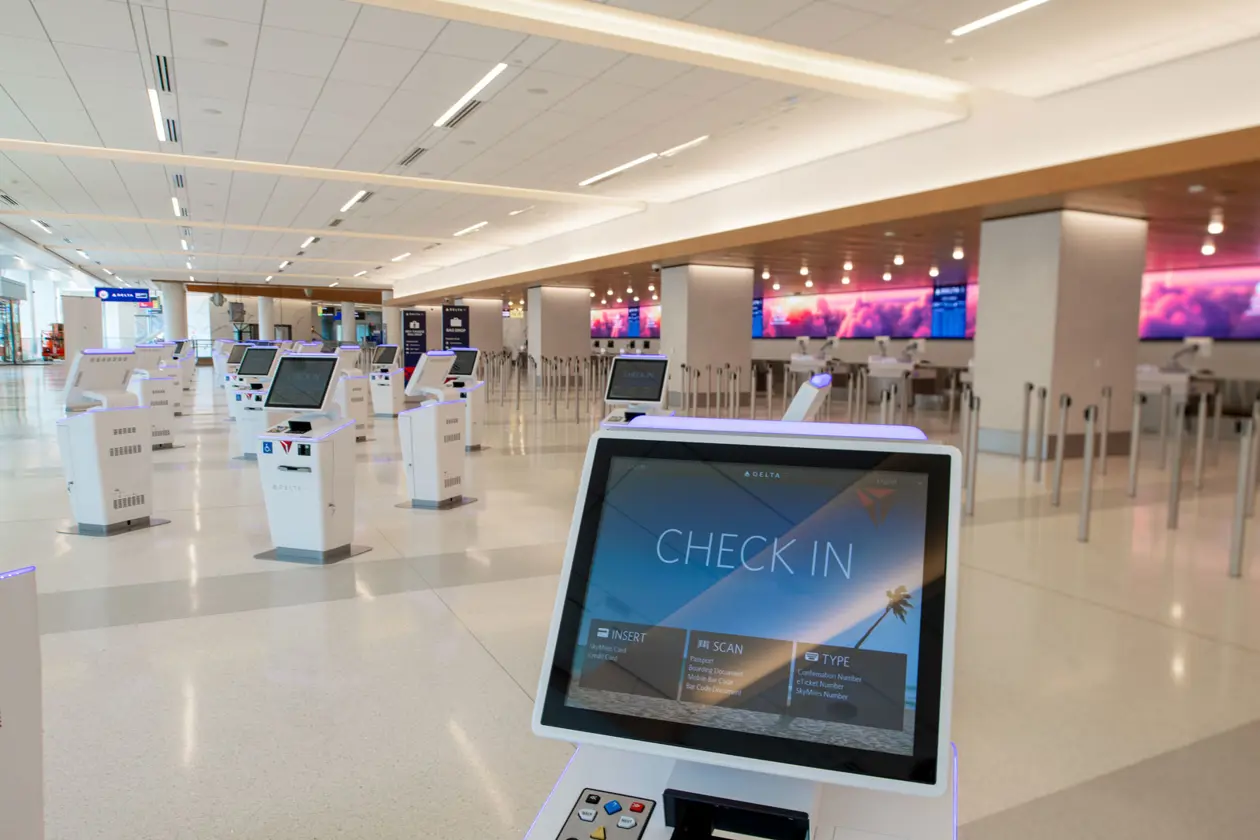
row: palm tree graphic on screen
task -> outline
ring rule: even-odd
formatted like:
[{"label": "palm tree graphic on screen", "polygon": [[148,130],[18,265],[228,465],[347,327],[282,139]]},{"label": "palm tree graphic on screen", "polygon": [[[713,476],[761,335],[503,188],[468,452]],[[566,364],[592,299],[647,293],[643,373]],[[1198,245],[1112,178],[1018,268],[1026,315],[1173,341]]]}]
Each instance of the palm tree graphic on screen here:
[{"label": "palm tree graphic on screen", "polygon": [[885,590],[888,598],[888,603],[885,609],[861,638],[853,647],[858,650],[871,634],[890,613],[905,623],[907,612],[914,607],[911,601],[912,596],[905,586],[900,586],[893,590]]}]

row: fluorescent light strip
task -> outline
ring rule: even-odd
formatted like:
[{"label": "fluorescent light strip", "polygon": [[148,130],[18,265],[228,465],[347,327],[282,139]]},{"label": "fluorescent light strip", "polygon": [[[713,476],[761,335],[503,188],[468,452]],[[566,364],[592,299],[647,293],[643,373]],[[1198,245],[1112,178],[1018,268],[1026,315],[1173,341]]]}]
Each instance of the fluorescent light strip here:
[{"label": "fluorescent light strip", "polygon": [[475,232],[487,226],[490,223],[487,221],[483,221],[469,227],[454,233],[453,236],[458,237]]},{"label": "fluorescent light strip", "polygon": [[103,271],[109,276],[115,276],[113,272],[106,268],[102,268]]},{"label": "fluorescent light strip", "polygon": [[189,279],[190,281],[194,281],[195,280],[194,276],[190,275],[189,274]]},{"label": "fluorescent light strip", "polygon": [[532,204],[531,206],[509,212],[508,216],[514,217],[528,212],[536,208]]},{"label": "fluorescent light strip", "polygon": [[653,152],[580,182],[577,186],[584,187],[589,186],[659,157],[657,153]]},{"label": "fluorescent light strip", "polygon": [[51,229],[44,223],[36,219],[30,219],[30,221],[41,229],[46,233],[51,233]]},{"label": "fluorescent light strip", "polygon": [[269,282],[273,279],[273,275],[270,275],[265,278],[264,282]]},{"label": "fluorescent light strip", "polygon": [[191,260],[187,260],[186,263],[186,268],[188,269],[192,269],[192,265]]},{"label": "fluorescent light strip", "polygon": [[185,239],[180,239],[182,250],[187,251],[189,250],[189,245]]},{"label": "fluorescent light strip", "polygon": [[299,248],[303,250],[312,244],[315,240],[315,236],[312,235],[303,242]]},{"label": "fluorescent light strip", "polygon": [[664,158],[668,158],[697,146],[708,140],[710,136],[705,135],[679,145],[660,153],[660,157]]},{"label": "fluorescent light strip", "polygon": [[338,281],[334,281],[334,282],[329,284],[330,289],[331,288],[336,287],[340,284],[339,283]]},{"label": "fluorescent light strip", "polygon": [[182,215],[178,197],[172,196],[171,198],[174,214],[176,217],[180,217]]},{"label": "fluorescent light strip", "polygon": [[340,212],[346,212],[361,199],[366,195],[366,190],[359,190],[353,197],[340,208]]},{"label": "fluorescent light strip", "polygon": [[411,256],[411,252],[406,252],[395,257],[391,258],[391,262],[399,262]]},{"label": "fluorescent light strip", "polygon": [[166,142],[166,133],[160,107],[159,97],[157,91],[150,87],[147,92],[152,113],[156,132],[159,143]]},{"label": "fluorescent light strip", "polygon": [[364,276],[368,273],[365,269],[353,275],[355,278]]},{"label": "fluorescent light strip", "polygon": [[957,28],[951,31],[951,36],[960,37],[1044,4],[1050,0],[1026,0]]},{"label": "fluorescent light strip", "polygon": [[279,269],[282,270],[293,263],[289,260],[285,260],[280,264]]},{"label": "fluorescent light strip", "polygon": [[458,100],[434,123],[434,127],[441,128],[459,112],[470,101],[509,66],[504,63],[499,63]]}]

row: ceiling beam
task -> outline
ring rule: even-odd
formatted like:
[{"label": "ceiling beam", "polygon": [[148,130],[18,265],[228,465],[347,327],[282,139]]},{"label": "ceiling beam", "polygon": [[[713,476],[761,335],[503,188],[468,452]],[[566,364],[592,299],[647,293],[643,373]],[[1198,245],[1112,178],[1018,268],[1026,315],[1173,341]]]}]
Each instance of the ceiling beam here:
[{"label": "ceiling beam", "polygon": [[627,10],[584,0],[360,0],[361,3],[591,45],[854,97],[895,102],[962,115],[967,111],[970,86],[957,80]]},{"label": "ceiling beam", "polygon": [[129,162],[143,164],[273,175],[274,176],[418,190],[513,199],[534,203],[607,206],[639,210],[646,208],[646,202],[591,193],[581,193],[524,188],[357,171],[227,158],[57,143],[0,137],[0,151]]},{"label": "ceiling beam", "polygon": [[186,291],[212,294],[218,292],[230,297],[244,297],[255,296],[275,298],[308,300],[312,303],[322,302],[327,303],[349,302],[379,305],[383,302],[381,291],[357,289],[313,290],[310,296],[303,287],[223,283],[198,283],[185,283]]}]

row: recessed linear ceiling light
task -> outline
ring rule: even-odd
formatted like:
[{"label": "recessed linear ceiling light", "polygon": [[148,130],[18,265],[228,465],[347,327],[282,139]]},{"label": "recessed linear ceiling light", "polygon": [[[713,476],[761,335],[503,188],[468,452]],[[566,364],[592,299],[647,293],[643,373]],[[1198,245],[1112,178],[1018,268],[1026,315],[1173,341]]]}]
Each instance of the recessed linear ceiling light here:
[{"label": "recessed linear ceiling light", "polygon": [[279,266],[279,269],[282,270],[293,263],[291,262],[293,261],[285,259]]},{"label": "recessed linear ceiling light", "polygon": [[507,214],[511,217],[518,216],[525,213],[532,211],[536,207],[532,205],[531,206],[512,211]]},{"label": "recessed linear ceiling light", "polygon": [[411,256],[411,252],[406,252],[390,259],[391,261],[396,263],[401,261]]},{"label": "recessed linear ceiling light", "polygon": [[339,212],[346,212],[366,195],[367,190],[359,190],[356,194],[341,207]]},{"label": "recessed linear ceiling light", "polygon": [[178,197],[172,195],[171,200],[175,217],[180,217],[182,215]]},{"label": "recessed linear ceiling light", "polygon": [[115,276],[113,272],[111,270],[104,268],[101,269],[109,276]]},{"label": "recessed linear ceiling light", "polygon": [[339,281],[335,281],[329,284],[329,288],[337,287],[339,285]]},{"label": "recessed linear ceiling light", "polygon": [[186,268],[188,269],[192,269],[192,264],[190,260],[186,260]]},{"label": "recessed linear ceiling light", "polygon": [[461,97],[434,123],[434,127],[441,128],[457,114],[479,93],[504,71],[509,66],[504,63],[499,63]]},{"label": "recessed linear ceiling light", "polygon": [[452,235],[455,237],[463,236],[477,231],[487,226],[490,223],[487,221],[483,221],[456,232]]},{"label": "recessed linear ceiling light", "polygon": [[663,158],[668,158],[695,147],[701,144],[709,139],[710,135],[705,135],[671,148],[663,152],[658,155]]},{"label": "recessed linear ceiling light", "polygon": [[161,112],[159,98],[157,91],[150,87],[147,92],[157,136],[160,143],[166,142],[166,135],[165,128]]},{"label": "recessed linear ceiling light", "polygon": [[653,152],[604,172],[580,182],[577,186],[582,187],[589,186],[621,173],[634,167],[655,159],[659,157],[658,153]]},{"label": "recessed linear ceiling light", "polygon": [[364,276],[368,273],[367,270],[363,270],[353,275],[355,278]]},{"label": "recessed linear ceiling light", "polygon": [[273,279],[273,275],[270,275],[265,278],[264,282],[269,282]]},{"label": "recessed linear ceiling light", "polygon": [[300,250],[304,250],[314,242],[316,237],[312,235],[305,240],[300,246]]},{"label": "recessed linear ceiling light", "polygon": [[182,250],[187,251],[189,250],[189,245],[185,239],[180,239]]},{"label": "recessed linear ceiling light", "polygon": [[189,275],[189,281],[195,281],[195,277],[193,275]]},{"label": "recessed linear ceiling light", "polygon": [[51,233],[51,228],[41,221],[36,219],[30,219],[31,222],[42,230],[46,233]]},{"label": "recessed linear ceiling light", "polygon": [[76,252],[86,259],[90,259],[89,255],[84,250],[80,249],[76,249]]},{"label": "recessed linear ceiling light", "polygon": [[950,34],[955,37],[960,37],[1014,16],[1050,1],[1048,0],[1023,0],[1023,1],[971,22],[952,30]]}]

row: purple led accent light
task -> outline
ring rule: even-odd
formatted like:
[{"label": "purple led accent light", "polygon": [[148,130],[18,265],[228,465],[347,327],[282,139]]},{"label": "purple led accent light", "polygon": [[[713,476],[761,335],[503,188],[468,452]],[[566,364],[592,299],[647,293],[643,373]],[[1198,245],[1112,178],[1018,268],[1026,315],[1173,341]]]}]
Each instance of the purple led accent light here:
[{"label": "purple led accent light", "polygon": [[31,573],[36,571],[36,567],[32,565],[32,566],[25,567],[5,572],[0,572],[0,581]]},{"label": "purple led accent light", "polygon": [[952,758],[952,774],[951,781],[953,804],[952,802],[953,816],[952,835],[953,840],[958,840],[958,769],[959,761],[957,743],[951,742]]},{"label": "purple led accent light", "polygon": [[435,357],[442,356],[442,357],[455,355],[454,350],[435,350],[431,351],[427,351],[424,355]]},{"label": "purple led accent light", "polygon": [[466,351],[477,351],[477,348],[469,347],[455,347],[450,349],[452,352],[461,350]]},{"label": "purple led accent light", "polygon": [[810,384],[816,388],[821,389],[830,386],[832,381],[832,376],[828,373],[821,373],[815,375],[810,378]]},{"label": "purple led accent light", "polygon": [[338,349],[351,349],[357,351],[361,350],[361,347],[359,345],[341,344]]},{"label": "purple led accent light", "polygon": [[449,400],[424,403],[417,407],[400,412],[399,416],[434,407],[444,405],[454,405],[463,403],[463,400],[455,399],[457,400]]},{"label": "purple led accent light", "polygon": [[[671,417],[655,415],[643,415],[635,418],[628,424],[631,428],[686,432],[714,432],[855,439],[925,441],[929,438],[923,431],[915,427],[871,424],[852,424],[685,417]],[[611,428],[625,428],[620,424],[612,424]]]},{"label": "purple led accent light", "polygon": [[399,346],[395,344],[381,344],[376,346],[379,348],[384,347],[396,348]]},{"label": "purple led accent light", "polygon": [[84,355],[134,355],[134,350],[112,349],[98,348],[96,349],[85,349],[81,351]]},{"label": "purple led accent light", "polygon": [[665,355],[653,354],[632,354],[623,352],[619,354],[618,358],[641,359],[666,360],[669,358]]}]

